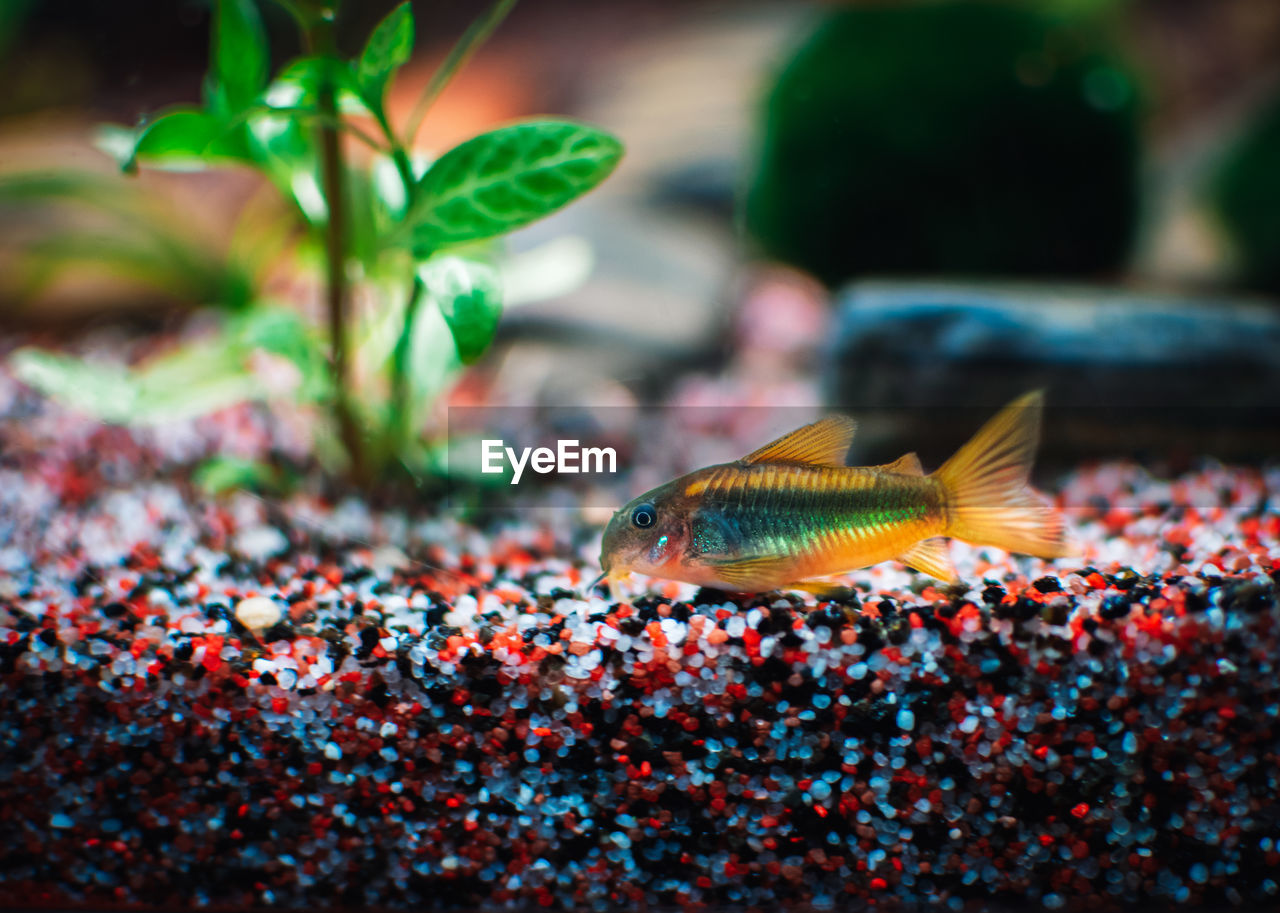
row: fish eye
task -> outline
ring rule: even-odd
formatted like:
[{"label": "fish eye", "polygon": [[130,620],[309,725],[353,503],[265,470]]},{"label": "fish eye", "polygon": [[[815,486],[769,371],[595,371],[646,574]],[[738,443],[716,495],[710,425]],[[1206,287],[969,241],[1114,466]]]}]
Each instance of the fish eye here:
[{"label": "fish eye", "polygon": [[656,521],[656,512],[653,506],[648,504],[642,504],[633,511],[631,518],[633,525],[639,528],[647,528],[652,526]]}]

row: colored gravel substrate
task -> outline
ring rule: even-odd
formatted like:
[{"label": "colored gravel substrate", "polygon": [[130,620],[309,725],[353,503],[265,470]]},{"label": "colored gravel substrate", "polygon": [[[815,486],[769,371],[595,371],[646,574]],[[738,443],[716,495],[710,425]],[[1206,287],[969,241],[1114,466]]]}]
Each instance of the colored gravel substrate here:
[{"label": "colored gravel substrate", "polygon": [[942,590],[892,564],[851,574],[852,593],[839,603],[777,595],[740,599],[657,583],[649,594],[619,602],[575,591],[596,571],[551,531],[515,524],[485,537],[457,523],[299,497],[274,505],[241,495],[214,505],[167,481],[68,482],[75,464],[52,455],[0,467],[0,904],[436,908],[852,908],[871,902],[956,910],[1029,901],[1047,909],[1152,905],[1270,908],[1280,903],[1280,614],[1280,472],[1210,466],[1166,482],[1119,463],[1075,472],[1057,486],[1070,514],[1084,557],[1051,564],[953,545],[964,584]]}]

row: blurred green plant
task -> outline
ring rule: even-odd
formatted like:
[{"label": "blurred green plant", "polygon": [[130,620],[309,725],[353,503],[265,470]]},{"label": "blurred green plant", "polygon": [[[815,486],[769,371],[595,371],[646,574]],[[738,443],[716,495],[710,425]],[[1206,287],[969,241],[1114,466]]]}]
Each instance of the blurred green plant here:
[{"label": "blurred green plant", "polygon": [[265,238],[256,207],[248,207],[238,234],[251,243],[236,243],[234,251],[217,251],[183,223],[181,214],[157,199],[137,193],[134,186],[115,177],[91,172],[70,171],[62,173],[17,173],[0,176],[0,204],[13,218],[5,237],[16,253],[1,280],[5,295],[22,302],[34,301],[64,276],[88,269],[123,279],[182,301],[215,302],[224,309],[238,312],[249,305],[256,277],[262,272],[271,256],[280,254],[283,238]]},{"label": "blurred green plant", "polygon": [[31,4],[31,0],[0,0],[0,55],[4,54],[8,49]]},{"label": "blurred green plant", "polygon": [[1250,120],[1242,133],[1227,149],[1212,181],[1211,194],[1217,216],[1230,242],[1240,280],[1248,287],[1272,294],[1280,294],[1280,93],[1266,103]]},{"label": "blurred green plant", "polygon": [[1115,0],[1052,0],[1031,4],[985,0],[911,0],[899,3],[833,4],[781,69],[764,108],[758,164],[742,205],[744,226],[767,255],[809,271],[832,288],[869,274],[1098,276],[1111,273],[1125,264],[1138,223],[1140,100],[1136,75],[1114,33]]},{"label": "blurred green plant", "polygon": [[[604,181],[621,159],[622,144],[603,130],[569,120],[543,119],[515,123],[475,136],[428,163],[410,154],[426,111],[458,70],[512,9],[515,0],[497,0],[473,23],[432,76],[402,130],[391,124],[386,107],[387,87],[414,50],[414,19],[408,2],[399,4],[376,26],[359,54],[348,59],[336,48],[337,3],[320,0],[272,0],[296,22],[305,52],[272,75],[265,30],[254,0],[217,0],[203,104],[171,107],[135,129],[105,128],[100,143],[131,174],[141,165],[175,171],[247,166],[263,174],[285,199],[304,237],[301,260],[316,263],[323,277],[325,326],[311,326],[299,313],[266,300],[247,278],[253,272],[193,257],[188,249],[119,210],[121,231],[97,235],[87,251],[136,266],[140,245],[162,277],[183,279],[178,288],[231,312],[216,339],[205,339],[126,371],[33,348],[17,352],[12,361],[20,378],[110,422],[158,422],[262,396],[262,383],[248,366],[253,353],[264,352],[294,365],[298,402],[328,407],[338,447],[317,439],[317,453],[337,460],[357,483],[373,482],[392,464],[431,465],[416,433],[426,408],[461,366],[478,359],[492,341],[501,314],[503,296],[497,239],[564,206]],[[111,193],[96,182],[53,176],[36,182],[29,177],[0,183],[0,197],[97,195],[110,202]],[[352,319],[352,296],[356,287],[378,302],[366,321]],[[238,466],[207,473],[223,485],[262,475]],[[346,136],[369,148],[362,163],[354,162]],[[72,245],[62,256],[84,255]]]}]

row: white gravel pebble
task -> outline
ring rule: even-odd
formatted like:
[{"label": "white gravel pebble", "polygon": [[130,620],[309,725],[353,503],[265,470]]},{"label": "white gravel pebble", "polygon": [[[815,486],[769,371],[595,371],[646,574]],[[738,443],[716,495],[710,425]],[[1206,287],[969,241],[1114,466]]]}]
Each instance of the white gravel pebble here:
[{"label": "white gravel pebble", "polygon": [[265,597],[250,597],[240,601],[236,608],[236,619],[252,631],[265,631],[279,622],[283,616],[282,609],[272,600]]},{"label": "white gravel pebble", "polygon": [[287,537],[279,530],[272,526],[252,526],[237,533],[234,540],[234,546],[237,551],[249,558],[259,560],[284,552],[290,546]]}]

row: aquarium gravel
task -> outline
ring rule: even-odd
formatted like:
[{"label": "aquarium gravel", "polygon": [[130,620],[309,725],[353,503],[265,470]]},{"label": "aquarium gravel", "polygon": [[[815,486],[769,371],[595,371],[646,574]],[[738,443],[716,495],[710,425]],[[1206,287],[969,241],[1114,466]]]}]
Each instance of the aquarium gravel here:
[{"label": "aquarium gravel", "polygon": [[[598,572],[585,545],[533,514],[482,533],[430,510],[373,511],[358,500],[203,498],[166,466],[177,460],[159,441],[49,426],[64,444],[7,449],[0,480],[0,904],[503,909],[930,907],[956,911],[1028,901],[1048,909],[1145,905],[1274,907],[1280,900],[1280,609],[1280,472],[1206,464],[1168,480],[1123,463],[1081,468],[1052,484],[1084,555],[1051,563],[953,544],[963,584],[943,589],[893,563],[848,575],[849,591],[835,602],[785,593],[742,598],[656,581],[617,601],[581,588]],[[117,466],[96,434],[134,443]],[[32,441],[40,422],[9,422],[4,434]],[[256,418],[219,419],[253,436]]]}]

